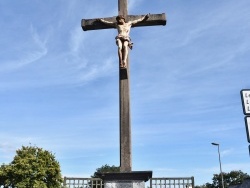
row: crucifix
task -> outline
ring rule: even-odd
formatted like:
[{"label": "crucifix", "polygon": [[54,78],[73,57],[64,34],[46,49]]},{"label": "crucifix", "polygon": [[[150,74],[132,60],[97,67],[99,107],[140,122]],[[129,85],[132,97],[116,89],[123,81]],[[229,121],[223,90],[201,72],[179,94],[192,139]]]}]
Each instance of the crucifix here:
[{"label": "crucifix", "polygon": [[128,10],[127,6],[128,4],[128,0],[118,0],[118,16],[104,18],[88,19],[82,19],[81,27],[85,31],[92,30],[116,28],[119,34],[115,37],[118,48],[119,68],[119,93],[120,115],[120,172],[132,172],[132,164],[131,141],[131,129],[130,110],[130,106],[129,67],[129,48],[132,49],[132,43],[129,34],[131,27],[150,26],[159,25],[166,25],[166,18],[165,14],[158,14],[136,15],[128,15]]}]

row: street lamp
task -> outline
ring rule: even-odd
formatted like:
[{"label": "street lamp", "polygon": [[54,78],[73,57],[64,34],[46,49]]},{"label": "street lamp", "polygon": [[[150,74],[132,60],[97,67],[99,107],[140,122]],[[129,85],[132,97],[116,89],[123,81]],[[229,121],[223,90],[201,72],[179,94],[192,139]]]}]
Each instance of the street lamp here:
[{"label": "street lamp", "polygon": [[215,143],[211,143],[212,145],[217,146],[218,146],[218,152],[219,158],[220,170],[222,182],[222,188],[224,188],[224,182],[223,177],[221,164],[220,153],[219,144]]}]

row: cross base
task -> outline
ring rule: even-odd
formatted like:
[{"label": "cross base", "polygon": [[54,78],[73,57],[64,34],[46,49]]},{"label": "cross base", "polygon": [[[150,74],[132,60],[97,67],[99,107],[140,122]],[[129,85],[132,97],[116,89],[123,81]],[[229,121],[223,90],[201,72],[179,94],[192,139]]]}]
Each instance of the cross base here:
[{"label": "cross base", "polygon": [[133,172],[114,173],[99,173],[98,175],[104,182],[104,188],[122,188],[120,187],[129,188],[145,188],[145,182],[152,178],[152,171],[131,171]]},{"label": "cross base", "polygon": [[120,180],[118,181],[108,181],[104,182],[104,188],[145,188],[145,182],[138,180]]}]

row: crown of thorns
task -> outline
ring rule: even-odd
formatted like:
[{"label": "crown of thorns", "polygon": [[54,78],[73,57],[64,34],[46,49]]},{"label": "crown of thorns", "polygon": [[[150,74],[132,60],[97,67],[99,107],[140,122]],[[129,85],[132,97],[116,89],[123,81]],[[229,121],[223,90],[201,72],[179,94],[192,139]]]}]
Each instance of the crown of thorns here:
[{"label": "crown of thorns", "polygon": [[117,21],[121,19],[124,19],[125,22],[125,17],[122,15],[118,15],[116,18]]}]

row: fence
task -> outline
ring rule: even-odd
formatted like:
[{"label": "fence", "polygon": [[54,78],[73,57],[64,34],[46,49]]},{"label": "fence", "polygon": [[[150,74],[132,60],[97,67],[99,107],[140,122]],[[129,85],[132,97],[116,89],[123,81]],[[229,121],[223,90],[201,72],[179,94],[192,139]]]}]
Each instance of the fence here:
[{"label": "fence", "polygon": [[[181,177],[177,178],[151,178],[150,181],[150,188],[194,188],[194,177]],[[104,184],[101,178],[76,178],[64,177],[64,179],[63,188],[104,188]]]},{"label": "fence", "polygon": [[98,178],[76,178],[68,177],[64,177],[63,188],[104,188],[104,185],[102,179]]},{"label": "fence", "polygon": [[179,178],[151,178],[150,181],[150,188],[194,188],[194,177],[183,177]]}]

